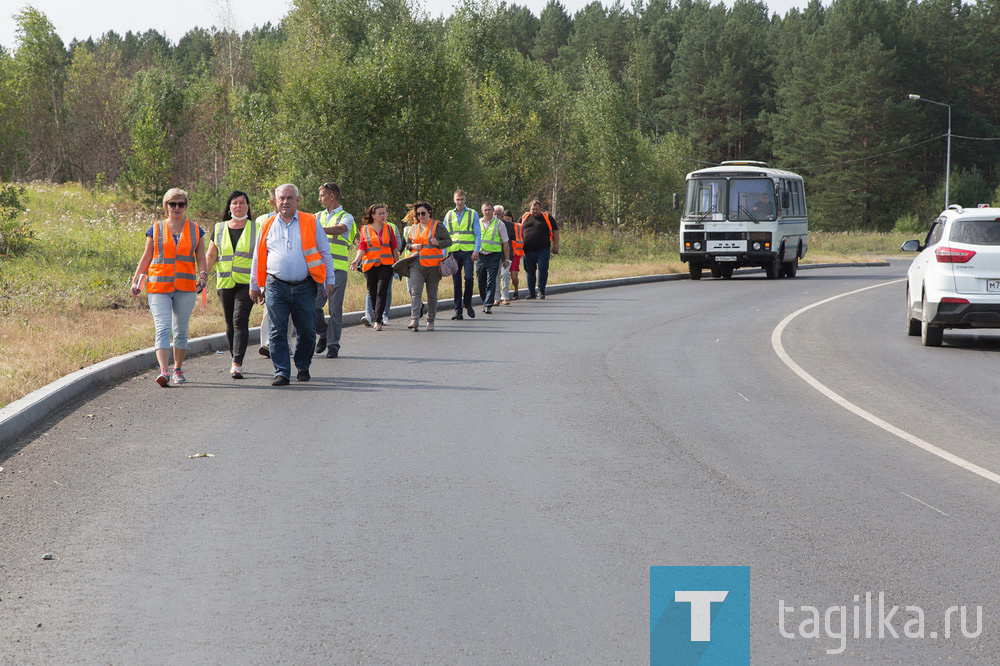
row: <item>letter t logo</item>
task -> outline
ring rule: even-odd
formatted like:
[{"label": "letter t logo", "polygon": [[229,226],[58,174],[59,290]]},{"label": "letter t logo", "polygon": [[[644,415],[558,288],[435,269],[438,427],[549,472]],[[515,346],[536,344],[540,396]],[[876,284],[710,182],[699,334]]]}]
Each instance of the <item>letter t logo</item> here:
[{"label": "letter t logo", "polygon": [[688,591],[676,590],[674,597],[674,602],[686,602],[691,604],[690,612],[691,620],[691,641],[711,641],[711,603],[725,601],[729,591]]}]

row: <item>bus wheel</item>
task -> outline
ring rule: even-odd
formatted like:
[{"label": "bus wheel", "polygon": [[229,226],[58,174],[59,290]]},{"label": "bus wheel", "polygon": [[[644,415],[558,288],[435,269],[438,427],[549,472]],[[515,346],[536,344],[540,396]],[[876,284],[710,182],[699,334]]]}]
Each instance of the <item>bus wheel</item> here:
[{"label": "bus wheel", "polygon": [[775,256],[772,260],[763,266],[767,279],[773,280],[779,278],[779,270],[781,266],[781,262]]},{"label": "bus wheel", "polygon": [[722,275],[722,270],[721,268],[717,266],[713,266],[711,269],[711,273],[713,278],[720,278]]},{"label": "bus wheel", "polygon": [[785,276],[789,278],[793,278],[796,276],[798,264],[798,257],[788,262],[784,262],[783,267],[783,271]]},{"label": "bus wheel", "polygon": [[689,275],[692,280],[701,280],[703,267],[700,263],[694,262],[689,262]]},{"label": "bus wheel", "polygon": [[731,279],[734,271],[735,267],[731,266],[727,266],[720,269],[720,274],[723,279]]}]

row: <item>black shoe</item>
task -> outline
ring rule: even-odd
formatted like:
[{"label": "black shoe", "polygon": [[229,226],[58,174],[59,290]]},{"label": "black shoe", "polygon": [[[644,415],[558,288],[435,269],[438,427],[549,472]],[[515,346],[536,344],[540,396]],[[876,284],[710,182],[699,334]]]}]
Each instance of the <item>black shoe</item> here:
[{"label": "black shoe", "polygon": [[492,306],[486,306],[484,309],[484,313],[487,314],[492,314]]},{"label": "black shoe", "polygon": [[323,353],[327,346],[325,339],[320,339],[317,343],[315,350],[315,354],[319,354]]},{"label": "black shoe", "polygon": [[[297,381],[305,382],[310,380],[311,378],[310,374],[308,370],[299,370],[296,377]],[[285,383],[288,383],[288,380],[286,378]]]},{"label": "black shoe", "polygon": [[328,347],[326,354],[326,358],[337,358],[339,354],[339,349],[332,347]]},{"label": "black shoe", "polygon": [[270,358],[270,352],[268,347],[264,346],[260,346],[258,350],[258,353],[262,356],[266,358]]},{"label": "black shoe", "polygon": [[545,299],[545,295],[544,292],[539,292],[539,297],[542,301],[543,300]]},{"label": "black shoe", "polygon": [[272,386],[284,386],[289,384],[289,378],[283,375],[276,375],[272,381]]},{"label": "black shoe", "polygon": [[475,314],[474,310],[471,306],[467,306],[466,311],[469,317],[474,319],[476,315]]},{"label": "black shoe", "polygon": [[536,299],[536,295],[534,294],[529,294],[526,298],[526,300],[531,300]]},{"label": "black shoe", "polygon": [[459,312],[457,313],[450,318],[453,320],[463,320],[464,316]]}]

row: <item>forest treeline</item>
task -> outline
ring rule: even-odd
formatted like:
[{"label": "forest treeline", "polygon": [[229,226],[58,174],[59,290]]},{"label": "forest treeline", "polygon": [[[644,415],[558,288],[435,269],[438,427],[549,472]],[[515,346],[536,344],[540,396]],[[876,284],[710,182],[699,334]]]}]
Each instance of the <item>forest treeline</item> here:
[{"label": "forest treeline", "polygon": [[113,186],[152,204],[169,186],[184,186],[203,210],[218,210],[232,188],[249,191],[258,207],[268,186],[296,181],[309,196],[326,179],[341,183],[348,209],[357,213],[370,202],[385,201],[400,215],[403,202],[423,198],[444,206],[456,187],[516,208],[537,195],[564,221],[659,229],[677,222],[670,203],[686,172],[728,159],[758,159],[805,175],[813,222],[826,229],[887,229],[906,216],[928,219],[943,204],[946,108],[907,99],[909,92],[953,105],[951,202],[970,205],[993,198],[999,179],[1000,142],[980,140],[1000,137],[1000,0],[836,0],[825,8],[817,1],[779,17],[760,2],[737,0],[732,7],[698,0],[638,0],[630,7],[591,3],[573,15],[554,0],[537,17],[525,7],[489,0],[466,0],[448,18],[431,18],[406,0],[295,0],[284,21],[239,34],[226,26],[191,30],[174,45],[159,32],[115,34],[64,44],[45,15],[29,6],[16,14],[17,42],[13,51],[0,50],[0,179],[78,181],[96,188]]}]

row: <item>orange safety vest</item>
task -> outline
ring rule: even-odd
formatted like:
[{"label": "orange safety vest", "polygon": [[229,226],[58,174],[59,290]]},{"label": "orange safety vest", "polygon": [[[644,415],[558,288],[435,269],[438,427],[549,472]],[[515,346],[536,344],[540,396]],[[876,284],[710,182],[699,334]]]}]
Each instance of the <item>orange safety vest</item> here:
[{"label": "orange safety vest", "polygon": [[[316,219],[314,215],[299,211],[298,213],[303,254],[310,274],[314,281],[323,285],[326,281],[326,268],[316,244]],[[277,215],[270,216],[261,228],[257,249],[258,257],[257,284],[259,289],[263,289],[266,283],[267,273],[267,247],[266,240],[269,230]]]},{"label": "orange safety vest", "polygon": [[514,256],[524,256],[523,244],[523,232],[522,223],[515,223],[515,237],[512,241],[512,248]]},{"label": "orange safety vest", "polygon": [[154,255],[147,270],[148,276],[146,287],[148,293],[170,293],[175,291],[196,292],[196,275],[195,252],[198,240],[197,224],[186,219],[176,245],[165,220],[155,222],[153,226]]},{"label": "orange safety vest", "polygon": [[444,257],[444,253],[442,249],[438,247],[430,246],[429,241],[434,235],[438,221],[432,221],[432,223],[421,232],[419,223],[412,226],[411,236],[410,240],[411,244],[420,244],[419,257],[419,262],[421,266],[429,267],[439,265]]},{"label": "orange safety vest", "polygon": [[393,254],[391,246],[389,226],[387,222],[383,227],[384,239],[372,229],[371,225],[365,225],[362,229],[362,238],[367,245],[368,249],[363,256],[362,265],[362,269],[366,272],[378,265],[393,265]]},{"label": "orange safety vest", "polygon": [[[550,242],[554,241],[553,240],[553,229],[552,224],[549,218],[549,213],[544,211],[543,210],[542,214],[548,226],[549,230]],[[522,225],[526,219],[531,216],[530,211],[523,214],[521,221]]]}]

